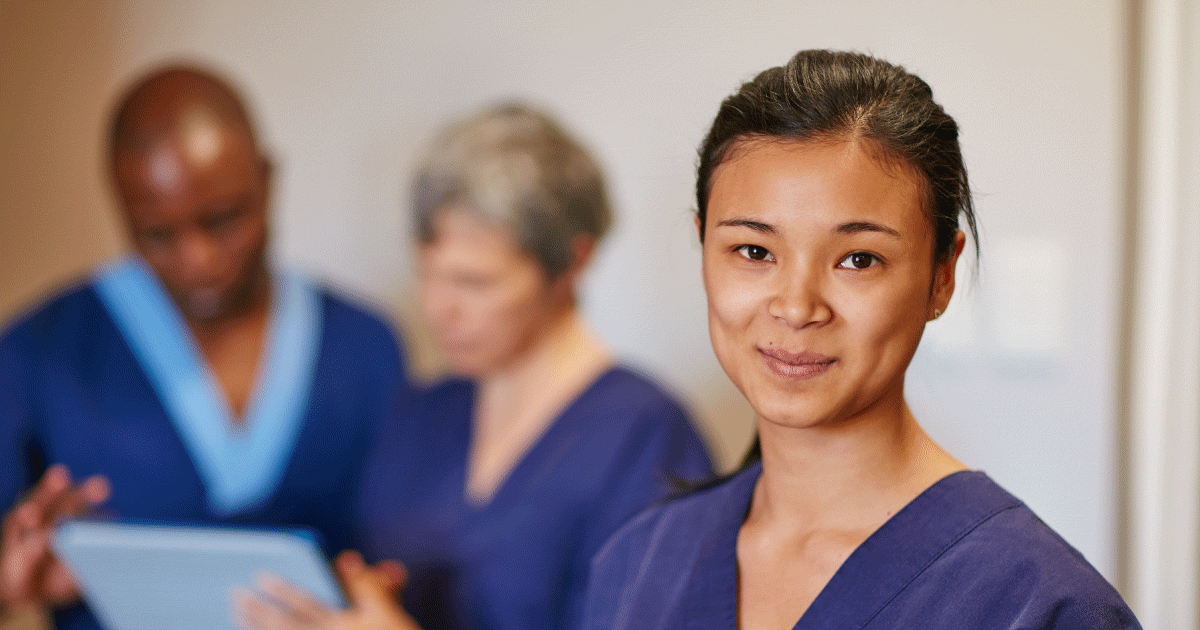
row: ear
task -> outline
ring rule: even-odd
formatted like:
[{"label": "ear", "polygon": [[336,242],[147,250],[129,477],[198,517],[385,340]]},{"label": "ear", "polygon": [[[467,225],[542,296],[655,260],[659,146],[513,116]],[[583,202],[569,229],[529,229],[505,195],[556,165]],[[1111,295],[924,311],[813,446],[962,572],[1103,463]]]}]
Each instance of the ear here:
[{"label": "ear", "polygon": [[702,226],[699,214],[697,212],[694,216],[694,223],[697,233],[697,237],[699,241],[703,241],[702,231]]},{"label": "ear", "polygon": [[571,243],[572,261],[568,271],[577,278],[582,275],[589,265],[597,247],[597,240],[594,236],[587,234],[580,234],[573,238]]},{"label": "ear", "polygon": [[957,230],[953,250],[943,261],[939,262],[935,268],[929,310],[926,315],[927,321],[935,319],[946,311],[955,288],[956,264],[964,249],[966,238],[963,231]]},{"label": "ear", "polygon": [[597,240],[594,236],[586,234],[579,234],[572,239],[570,247],[571,251],[571,261],[569,265],[554,281],[561,291],[573,296],[581,277],[586,270],[597,247]]}]

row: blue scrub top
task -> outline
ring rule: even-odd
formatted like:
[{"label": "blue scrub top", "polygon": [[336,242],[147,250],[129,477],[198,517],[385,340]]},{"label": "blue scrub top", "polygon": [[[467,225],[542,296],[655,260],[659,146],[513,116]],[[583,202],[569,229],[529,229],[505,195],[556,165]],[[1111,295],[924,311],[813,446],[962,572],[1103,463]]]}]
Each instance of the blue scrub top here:
[{"label": "blue scrub top", "polygon": [[410,576],[403,592],[404,606],[425,629],[544,630],[573,627],[582,603],[590,559],[597,548],[622,523],[668,493],[681,482],[706,478],[712,473],[707,452],[681,407],[647,379],[619,366],[602,375],[561,413],[501,484],[487,504],[478,505],[465,501],[467,462],[476,389],[470,381],[450,380],[423,395],[380,440],[367,466],[357,510],[364,553],[372,561],[393,558],[404,562]]},{"label": "blue scrub top", "polygon": [[[1141,628],[1119,595],[1078,553],[1018,500],[981,473],[963,471],[941,479],[897,513],[850,555],[795,625],[795,630],[882,629],[960,630],[967,628],[995,628],[1096,630]],[[722,484],[644,513],[614,536],[595,557],[581,630],[737,629],[737,538],[762,467],[759,463]]]},{"label": "blue scrub top", "polygon": [[[322,533],[330,553],[348,546],[349,506],[372,435],[383,419],[393,414],[397,400],[409,399],[415,394],[405,377],[399,344],[386,325],[378,318],[321,288],[318,292],[321,325],[317,358],[301,427],[277,485],[265,499],[229,515],[214,511],[205,483],[145,372],[92,285],[69,291],[14,323],[0,339],[0,508],[7,511],[26,487],[38,479],[47,464],[66,463],[77,478],[102,473],[112,481],[113,495],[102,511],[121,517],[201,523],[310,526]],[[55,615],[59,628],[90,628],[96,624],[84,607],[76,606]]]}]

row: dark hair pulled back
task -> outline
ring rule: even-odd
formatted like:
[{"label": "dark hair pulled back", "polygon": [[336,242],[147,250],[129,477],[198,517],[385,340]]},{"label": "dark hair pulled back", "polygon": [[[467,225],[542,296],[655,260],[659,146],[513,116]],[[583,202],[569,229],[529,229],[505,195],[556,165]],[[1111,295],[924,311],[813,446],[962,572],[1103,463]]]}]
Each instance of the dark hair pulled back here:
[{"label": "dark hair pulled back", "polygon": [[696,187],[701,241],[704,237],[707,204],[714,171],[742,141],[757,139],[824,141],[864,139],[872,141],[883,157],[906,165],[923,175],[925,204],[934,228],[934,259],[941,260],[951,253],[962,214],[978,251],[978,237],[974,209],[958,139],[958,125],[933,99],[930,85],[901,67],[861,53],[807,49],[796,54],[785,66],[768,69],[740,87],[739,91],[724,100],[701,147]]}]

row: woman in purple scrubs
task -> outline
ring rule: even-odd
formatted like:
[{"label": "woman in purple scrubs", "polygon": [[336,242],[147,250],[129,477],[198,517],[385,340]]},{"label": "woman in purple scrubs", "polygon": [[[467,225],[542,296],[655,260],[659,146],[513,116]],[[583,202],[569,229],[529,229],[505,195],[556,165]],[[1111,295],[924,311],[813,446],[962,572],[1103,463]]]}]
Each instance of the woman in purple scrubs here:
[{"label": "woman in purple scrubs", "polygon": [[544,630],[577,626],[592,555],[620,525],[685,481],[707,478],[712,472],[706,451],[681,406],[646,378],[618,364],[585,324],[577,306],[576,287],[595,248],[611,221],[600,169],[584,149],[546,115],[517,105],[495,108],[450,128],[436,143],[415,178],[423,311],[456,377],[443,382],[419,398],[380,437],[366,468],[355,510],[363,553],[369,561],[399,559],[407,573],[400,609],[387,588],[401,581],[394,571],[367,568],[357,555],[342,556],[338,564],[354,606],[349,611],[329,611],[276,582],[262,585],[275,602],[241,595],[236,601],[244,625],[255,628],[422,628]]},{"label": "woman in purple scrubs", "polygon": [[712,344],[722,366],[756,411],[758,454],[742,471],[713,486],[644,513],[613,537],[594,560],[582,627],[589,630],[710,628],[775,629],[1138,628],[1138,622],[1113,588],[1070,546],[1016,498],[942,449],[924,432],[904,401],[904,376],[926,325],[944,313],[955,287],[955,266],[966,242],[958,217],[975,233],[975,218],[954,122],[933,99],[929,85],[901,68],[865,55],[815,50],[799,52],[786,66],[766,70],[724,102],[702,147],[697,186],[698,220]]}]

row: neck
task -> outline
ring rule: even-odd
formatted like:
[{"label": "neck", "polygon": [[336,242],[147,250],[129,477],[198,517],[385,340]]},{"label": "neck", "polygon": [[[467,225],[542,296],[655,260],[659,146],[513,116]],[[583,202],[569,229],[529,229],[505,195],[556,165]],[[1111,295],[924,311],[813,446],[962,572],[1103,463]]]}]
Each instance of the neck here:
[{"label": "neck", "polygon": [[[549,321],[533,343],[517,357],[502,367],[479,378],[480,402],[493,410],[517,408],[525,401],[534,401],[549,398],[561,398],[554,393],[583,388],[611,364],[611,359],[603,346],[590,331],[574,307],[568,306]],[[500,413],[486,415],[498,418],[512,417],[518,414]]]},{"label": "neck", "polygon": [[875,529],[936,481],[965,467],[938,446],[918,425],[901,394],[896,393],[893,400],[836,424],[805,428],[783,427],[758,417],[757,422],[762,446],[763,472],[755,492],[750,516],[800,529]]}]

